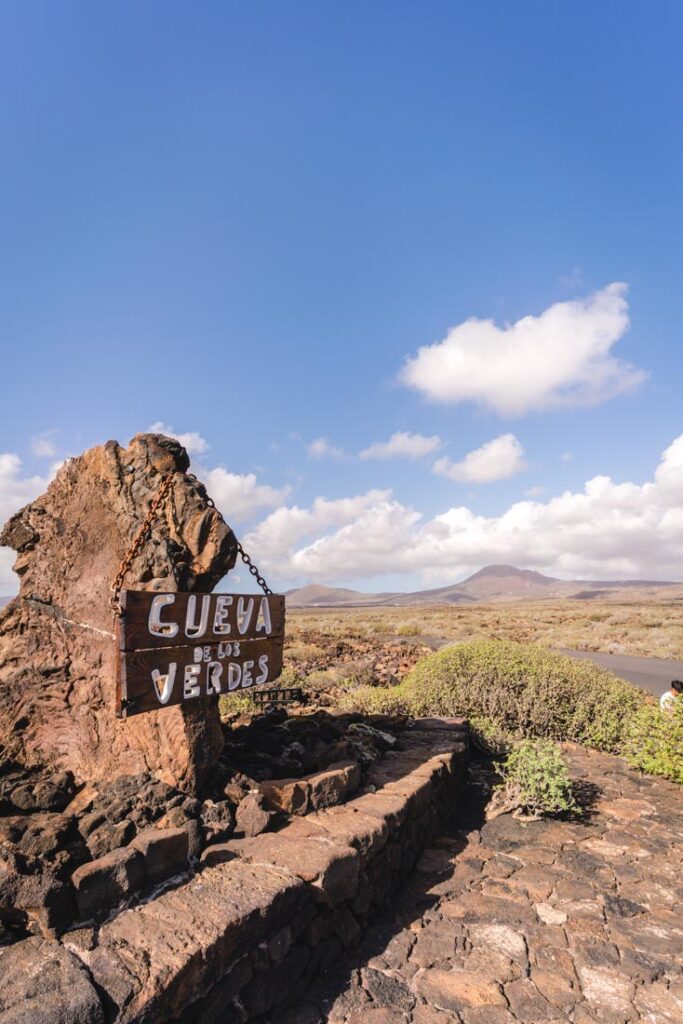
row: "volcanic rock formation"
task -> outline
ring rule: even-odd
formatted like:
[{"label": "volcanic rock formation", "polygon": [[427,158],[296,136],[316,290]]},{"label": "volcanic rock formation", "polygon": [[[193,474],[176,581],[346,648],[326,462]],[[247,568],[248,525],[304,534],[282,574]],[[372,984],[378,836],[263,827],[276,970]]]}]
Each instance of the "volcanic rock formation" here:
[{"label": "volcanic rock formation", "polygon": [[173,485],[148,540],[130,567],[124,585],[134,589],[208,592],[233,567],[236,556],[236,538],[208,502],[204,487],[188,475],[189,459],[181,444],[162,435],[138,434],[125,449],[113,440],[65,463],[42,497],[22,509],[6,524],[0,542],[18,552],[14,568],[20,578],[20,595],[0,612],[0,758],[24,765],[44,764],[73,771],[78,780],[94,780],[151,771],[161,779],[191,792],[199,786],[220,754],[222,739],[217,707],[213,702],[167,708],[127,720],[117,720],[114,713],[116,657],[110,589],[121,561],[132,543],[163,480],[172,473]]}]

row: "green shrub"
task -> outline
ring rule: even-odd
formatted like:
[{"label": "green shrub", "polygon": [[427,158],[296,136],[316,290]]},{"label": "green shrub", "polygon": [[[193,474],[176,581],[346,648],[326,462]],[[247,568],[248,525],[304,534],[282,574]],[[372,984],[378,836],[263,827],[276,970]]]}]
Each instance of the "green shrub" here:
[{"label": "green shrub", "polygon": [[502,731],[494,722],[487,718],[478,716],[470,716],[469,721],[472,743],[482,751],[495,757],[501,757],[511,749],[513,738],[508,734]]},{"label": "green shrub", "polygon": [[665,777],[679,783],[683,783],[683,697],[677,699],[671,711],[662,711],[657,704],[647,704],[638,710],[631,722],[625,744],[624,753],[629,764],[649,774]]},{"label": "green shrub", "polygon": [[570,740],[603,750],[618,752],[623,742],[625,727],[646,698],[642,692],[589,661],[576,660],[532,644],[483,640],[451,646],[420,661],[402,684],[413,715],[460,714],[488,719],[504,732],[522,737]]},{"label": "green shrub", "polygon": [[506,736],[568,740],[611,752],[620,752],[630,722],[646,699],[643,692],[589,661],[576,660],[534,645],[509,641],[483,640],[453,645],[421,660],[399,686],[382,690],[362,688],[347,696],[346,706],[375,712],[399,710],[416,717],[434,715],[463,715],[475,721],[482,720]]},{"label": "green shrub", "polygon": [[254,714],[257,709],[256,703],[248,690],[238,690],[231,693],[223,694],[219,697],[218,706],[221,719],[228,719],[241,715]]},{"label": "green shrub", "polygon": [[550,740],[525,740],[515,745],[507,757],[501,769],[503,780],[494,792],[492,803],[495,814],[513,810],[519,815],[536,818],[546,815],[566,814],[576,809],[567,765],[558,746]]},{"label": "green shrub", "polygon": [[340,705],[344,709],[357,711],[366,715],[380,714],[411,715],[412,711],[402,692],[402,685],[385,688],[363,685],[341,696]]}]

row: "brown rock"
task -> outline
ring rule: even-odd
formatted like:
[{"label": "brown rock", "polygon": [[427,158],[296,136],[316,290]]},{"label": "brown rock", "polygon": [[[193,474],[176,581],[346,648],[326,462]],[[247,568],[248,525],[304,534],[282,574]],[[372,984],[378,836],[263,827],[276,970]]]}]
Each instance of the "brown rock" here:
[{"label": "brown rock", "polygon": [[308,816],[306,820],[323,829],[333,841],[356,848],[360,855],[362,864],[373,857],[386,844],[390,830],[386,819],[365,814],[351,808],[349,804],[328,809]]},{"label": "brown rock", "polygon": [[70,925],[76,915],[76,906],[71,888],[48,871],[29,875],[19,874],[14,863],[0,859],[0,919],[5,919],[10,923],[21,924],[30,932],[48,938],[56,938]]},{"label": "brown rock", "polygon": [[[175,441],[158,435],[140,434],[125,449],[112,441],[65,463],[44,495],[15,515],[5,526],[0,542],[18,551],[14,568],[20,578],[20,594],[0,615],[0,743],[19,764],[44,763],[70,770],[82,781],[148,771],[189,791],[201,783],[216,760],[223,740],[216,703],[168,708],[123,721],[114,716],[115,646],[109,602],[111,583],[163,479],[173,473],[173,487],[160,520],[127,575],[126,586],[149,589],[209,591],[235,563],[235,536],[207,504],[205,491],[188,477],[188,453]],[[14,729],[19,719],[26,723],[24,729]]]},{"label": "brown rock", "polygon": [[316,810],[340,804],[349,798],[358,789],[361,779],[361,772],[360,765],[354,761],[348,761],[344,763],[331,765],[324,771],[307,776],[310,807]]},{"label": "brown rock", "polygon": [[663,980],[651,985],[645,985],[637,990],[635,1004],[641,1020],[646,1024],[675,1024],[683,1019],[683,984],[674,982],[669,988]]},{"label": "brown rock", "polygon": [[187,871],[188,867],[188,851],[189,843],[187,831],[183,828],[174,829],[149,829],[139,833],[131,843],[131,847],[139,851],[144,859],[145,885],[156,885],[169,878]]},{"label": "brown rock", "polygon": [[363,986],[372,999],[373,1006],[389,1008],[409,1012],[415,1004],[415,997],[408,987],[406,983],[400,976],[369,968],[364,968],[361,973]]},{"label": "brown rock", "polygon": [[472,946],[497,950],[503,953],[511,959],[525,966],[527,962],[527,949],[525,940],[522,934],[509,926],[501,924],[475,924],[470,925],[469,933]]},{"label": "brown rock", "polygon": [[144,881],[144,861],[142,855],[135,849],[126,848],[114,851],[94,861],[84,864],[75,871],[72,877],[72,883],[76,892],[76,901],[81,919],[86,919],[104,914],[141,889]]},{"label": "brown rock", "polygon": [[313,838],[288,838],[288,828],[276,834],[267,833],[254,839],[236,840],[223,845],[248,863],[267,864],[273,867],[282,869],[312,885],[312,893],[319,902],[333,906],[353,896],[358,885],[359,859],[357,851],[349,847],[339,846]]},{"label": "brown rock", "polygon": [[593,968],[577,962],[576,969],[584,997],[592,1012],[597,1012],[601,1019],[615,1024],[633,1015],[632,1001],[635,993],[634,985],[626,975],[607,968]]},{"label": "brown rock", "polygon": [[259,790],[264,798],[266,805],[274,810],[281,810],[288,814],[305,815],[308,809],[309,799],[309,785],[304,779],[277,779],[259,782]]},{"label": "brown rock", "polygon": [[417,991],[427,1002],[441,1009],[458,1010],[463,1007],[496,1006],[504,1007],[507,1005],[499,984],[495,981],[482,977],[478,974],[464,971],[448,971],[432,969],[417,976],[414,984]]},{"label": "brown rock", "polygon": [[449,1012],[440,1010],[426,1004],[419,1004],[414,1009],[412,1015],[413,1024],[459,1024],[461,1018]]},{"label": "brown rock", "polygon": [[541,1024],[541,1022],[558,1021],[561,1017],[560,1012],[546,1000],[529,978],[521,978],[505,986],[505,993],[513,1013],[519,1021],[523,1021],[527,1024]]},{"label": "brown rock", "polygon": [[[519,1024],[516,1018],[505,1008],[498,1006],[483,1006],[481,1007],[463,1008],[460,1012],[458,1018],[461,1024]],[[414,1024],[419,1024],[416,1020]]]},{"label": "brown rock", "polygon": [[566,977],[549,970],[533,969],[531,975],[531,979],[542,996],[555,1007],[569,1013],[580,997],[579,989]]},{"label": "brown rock", "polygon": [[84,967],[75,956],[58,943],[37,938],[31,938],[0,951],[0,1021],[10,1024],[104,1024],[104,1015],[100,1001]]},{"label": "brown rock", "polygon": [[265,805],[264,799],[261,793],[255,791],[249,793],[239,804],[236,814],[236,829],[248,838],[256,837],[268,829],[274,815]]},{"label": "brown rock", "polygon": [[310,958],[310,952],[306,946],[294,946],[280,962],[271,966],[268,971],[253,978],[240,994],[240,1000],[252,1015],[263,1014],[284,999],[290,986],[295,984],[303,972]]},{"label": "brown rock", "polygon": [[398,1010],[390,1009],[382,1007],[368,1007],[353,1012],[346,1018],[346,1024],[404,1024],[408,1019],[406,1015]]},{"label": "brown rock", "polygon": [[96,949],[80,953],[97,985],[101,987],[117,1009],[114,1014],[117,1024],[143,1020],[168,1021],[179,1017],[186,1008],[210,995],[217,983],[244,949],[256,947],[291,919],[303,894],[301,881],[261,865],[252,867],[236,859],[229,863],[206,869],[194,879],[135,909],[124,911],[100,929]]}]

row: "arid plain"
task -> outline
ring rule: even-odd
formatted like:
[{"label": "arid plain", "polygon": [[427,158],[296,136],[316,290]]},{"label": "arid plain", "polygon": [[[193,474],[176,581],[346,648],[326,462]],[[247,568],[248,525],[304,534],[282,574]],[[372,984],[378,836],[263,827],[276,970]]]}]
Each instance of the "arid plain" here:
[{"label": "arid plain", "polygon": [[412,664],[420,650],[425,653],[436,644],[474,639],[502,639],[537,643],[548,648],[673,659],[683,658],[683,593],[680,585],[632,594],[619,593],[614,597],[601,600],[551,600],[449,606],[289,609],[287,621],[286,671],[307,672],[329,667],[340,659],[364,662],[394,660],[398,670],[391,673],[401,678],[399,649],[404,651],[404,659]]}]

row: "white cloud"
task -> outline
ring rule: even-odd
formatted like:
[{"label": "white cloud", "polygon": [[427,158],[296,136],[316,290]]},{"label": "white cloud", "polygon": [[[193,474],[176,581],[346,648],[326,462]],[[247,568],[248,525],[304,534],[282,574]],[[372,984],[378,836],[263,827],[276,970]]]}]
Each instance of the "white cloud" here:
[{"label": "white cloud", "polygon": [[203,480],[211,497],[228,522],[245,520],[261,509],[275,507],[282,504],[292,491],[288,485],[278,489],[265,484],[259,484],[255,474],[238,474],[232,473],[222,467],[217,467],[203,473]]},{"label": "white cloud", "polygon": [[308,445],[307,451],[309,458],[318,459],[330,458],[335,459],[341,459],[345,457],[345,453],[342,448],[333,444],[325,437],[319,437]]},{"label": "white cloud", "polygon": [[647,376],[645,372],[613,356],[610,351],[629,327],[626,285],[614,283],[584,299],[556,303],[537,316],[528,316],[500,328],[493,320],[470,319],[450,329],[445,340],[420,348],[416,356],[408,359],[400,374],[402,383],[419,391],[430,400],[446,403],[472,402],[504,415],[517,416],[544,409],[594,405],[638,387]]},{"label": "white cloud", "polygon": [[57,452],[57,447],[55,443],[54,438],[57,433],[57,429],[52,429],[43,432],[31,439],[31,447],[33,454],[39,457],[54,457]]},{"label": "white cloud", "polygon": [[388,442],[375,442],[358,454],[361,459],[385,459],[400,458],[417,459],[434,452],[443,445],[441,439],[436,435],[427,437],[418,433],[402,432],[393,433]]},{"label": "white cloud", "polygon": [[310,508],[302,509],[296,506],[278,508],[259,524],[246,538],[246,543],[253,545],[264,557],[278,560],[283,552],[287,552],[297,543],[304,539],[313,537],[330,528],[337,528],[355,522],[368,510],[389,499],[392,493],[388,490],[371,490],[365,494],[348,498],[329,500],[323,497],[316,498]]},{"label": "white cloud", "polygon": [[573,454],[570,452],[565,452],[560,455],[560,460],[564,462],[569,462],[573,460]]},{"label": "white cloud", "polygon": [[181,433],[175,431],[173,427],[160,421],[157,421],[148,427],[148,432],[162,434],[175,438],[187,451],[191,455],[199,455],[204,453],[209,450],[210,445],[199,433],[194,431]]},{"label": "white cloud", "polygon": [[456,481],[476,483],[487,483],[508,478],[528,468],[524,456],[524,451],[518,439],[509,432],[496,438],[469,453],[460,462],[454,463],[449,457],[443,457],[435,461],[431,472]]},{"label": "white cloud", "polygon": [[[0,457],[0,529],[14,513],[44,492],[51,478],[60,464],[52,468],[50,477],[37,475],[28,477],[22,475],[22,462],[18,455],[11,453],[2,453]],[[11,570],[15,557],[14,552],[5,548],[0,548],[0,593],[15,593],[18,588],[17,578]]]},{"label": "white cloud", "polygon": [[525,497],[532,498],[539,497],[546,493],[548,488],[544,485],[537,484],[539,485],[534,485],[526,489],[524,492]]},{"label": "white cloud", "polygon": [[308,580],[336,583],[387,574],[419,574],[426,583],[451,582],[486,564],[503,562],[536,569],[561,577],[602,579],[621,578],[683,579],[683,434],[665,450],[651,481],[642,484],[614,482],[609,476],[597,476],[587,482],[582,491],[568,492],[545,501],[520,500],[498,516],[477,515],[465,506],[454,507],[429,519],[394,499],[389,491],[373,492],[333,503],[318,498],[309,509],[283,508],[267,517],[247,538],[252,556],[272,574],[293,582]]}]

